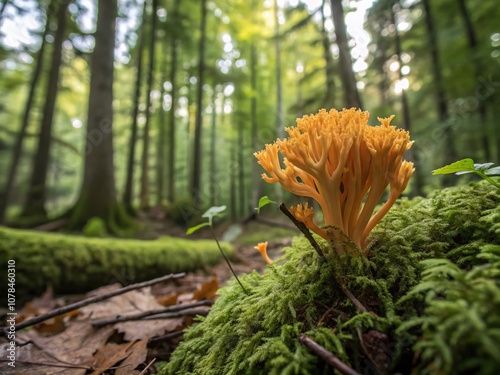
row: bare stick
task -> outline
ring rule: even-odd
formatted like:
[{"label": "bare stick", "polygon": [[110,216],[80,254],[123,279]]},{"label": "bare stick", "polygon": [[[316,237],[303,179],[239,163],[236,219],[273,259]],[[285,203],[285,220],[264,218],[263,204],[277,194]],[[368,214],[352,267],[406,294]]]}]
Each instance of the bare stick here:
[{"label": "bare stick", "polygon": [[92,325],[97,328],[105,326],[105,325],[128,321],[139,320],[145,317],[157,315],[157,314],[170,313],[188,309],[190,308],[202,306],[211,305],[214,301],[208,300],[196,301],[198,302],[176,305],[167,307],[163,309],[147,311],[135,314],[128,315],[124,316],[118,316],[111,318],[99,320],[92,322]]},{"label": "bare stick", "polygon": [[184,331],[180,330],[182,331],[176,331],[169,333],[165,335],[155,337],[149,340],[149,343],[152,343],[166,340],[174,338],[176,338],[183,335],[184,333]]},{"label": "bare stick", "polygon": [[[177,274],[172,274],[147,281],[130,285],[108,293],[91,297],[78,302],[55,309],[49,312],[15,325],[16,331],[42,322],[52,318],[94,303],[100,302],[115,296],[123,294],[129,291],[139,289],[172,279],[180,278],[185,276],[185,273],[179,273]],[[0,330],[0,334],[6,335],[8,328],[3,326]]]},{"label": "bare stick", "polygon": [[[16,359],[16,362],[22,363],[24,364],[42,366],[48,366],[62,368],[72,368],[77,369],[94,370],[94,368],[89,366],[82,365],[64,364],[59,363],[41,362],[37,362],[20,360]],[[10,360],[6,359],[0,359],[0,362],[7,362]]]},{"label": "bare stick", "polygon": [[326,258],[323,253],[322,250],[316,241],[312,236],[309,230],[306,225],[302,222],[296,219],[294,215],[287,208],[284,203],[281,203],[279,207],[282,212],[292,221],[295,225],[305,236],[311,244],[322,260],[322,261],[327,262]]},{"label": "bare stick", "polygon": [[153,365],[156,360],[156,358],[153,358],[147,366],[143,369],[139,375],[145,375],[147,370]]},{"label": "bare stick", "polygon": [[337,281],[340,285],[343,292],[358,310],[364,313],[369,311],[364,306],[352,293],[345,285],[341,279],[337,277]]},{"label": "bare stick", "polygon": [[331,366],[337,370],[344,375],[360,375],[359,373],[347,365],[343,362],[335,355],[319,344],[304,334],[301,334],[299,340],[305,345],[313,352],[319,357],[321,358]]},{"label": "bare stick", "polygon": [[157,314],[157,315],[145,317],[144,320],[166,319],[176,318],[180,317],[189,316],[194,316],[199,315],[206,316],[210,310],[211,309],[200,309],[192,308],[194,309],[189,309],[171,313]]}]

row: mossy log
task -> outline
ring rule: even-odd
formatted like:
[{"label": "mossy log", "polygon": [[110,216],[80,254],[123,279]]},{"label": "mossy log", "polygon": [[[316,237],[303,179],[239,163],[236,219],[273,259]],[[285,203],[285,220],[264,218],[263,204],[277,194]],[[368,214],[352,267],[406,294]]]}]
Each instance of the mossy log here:
[{"label": "mossy log", "polygon": [[[296,237],[292,246],[286,249],[284,257],[266,269],[263,275],[253,273],[242,277],[241,281],[250,292],[247,296],[234,281],[223,288],[209,315],[187,330],[185,336],[161,374],[231,375],[236,374],[332,374],[332,368],[300,343],[299,336],[304,333],[333,353],[343,362],[361,374],[409,373],[475,373],[488,374],[500,364],[494,348],[500,347],[500,317],[492,317],[500,306],[500,195],[499,190],[483,182],[466,187],[445,189],[428,199],[400,200],[372,233],[369,257],[347,256],[339,259],[331,256],[323,263],[306,239]],[[437,297],[431,286],[429,294],[417,293],[416,287],[430,281],[420,276],[424,268],[421,260],[441,257],[458,269],[457,276],[443,274],[444,268],[435,270],[437,280],[447,280],[464,293],[474,290],[457,302],[442,289]],[[454,337],[439,329],[446,327],[453,331],[466,324],[467,319],[458,320],[446,309],[425,304],[436,297],[460,305],[466,310],[478,299],[482,303],[469,329],[461,329],[462,336]],[[494,271],[480,276],[489,286],[481,296],[483,288],[463,288],[463,282],[476,283],[478,278],[468,276],[489,267]],[[343,292],[338,282],[339,278],[370,312],[360,313]],[[485,255],[480,252],[493,248],[499,255]],[[428,337],[423,347],[414,346],[423,337]],[[327,253],[330,244],[317,239]],[[489,339],[490,350],[482,350]]]},{"label": "mossy log", "polygon": [[[0,263],[6,267],[8,260],[14,260],[16,267],[16,295],[18,299],[25,299],[41,293],[50,285],[59,293],[74,293],[85,292],[115,282],[130,284],[150,279],[171,273],[190,271],[218,263],[221,259],[221,254],[214,241],[208,240],[195,241],[168,237],[163,237],[152,241],[106,238],[89,238],[63,234],[44,233],[0,227]],[[1,291],[3,294],[7,285],[7,271],[1,275]],[[223,250],[230,256],[233,252],[232,245],[222,243]]]}]

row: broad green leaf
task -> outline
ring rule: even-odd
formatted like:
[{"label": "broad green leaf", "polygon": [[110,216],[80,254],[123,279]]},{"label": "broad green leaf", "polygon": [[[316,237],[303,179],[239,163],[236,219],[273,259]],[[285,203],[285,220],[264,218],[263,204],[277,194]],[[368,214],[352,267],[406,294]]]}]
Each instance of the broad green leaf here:
[{"label": "broad green leaf", "polygon": [[212,206],[201,216],[209,219],[209,225],[212,225],[212,221],[213,217],[218,215],[222,213],[222,212],[226,210],[226,206],[225,205],[223,206]]},{"label": "broad green leaf", "polygon": [[190,228],[186,231],[186,234],[189,235],[202,228],[202,227],[209,226],[210,226],[210,224],[209,222],[206,222],[199,224]]},{"label": "broad green leaf", "polygon": [[444,174],[448,174],[460,172],[471,172],[475,171],[474,163],[473,159],[469,158],[468,158],[461,160],[433,171],[432,172],[433,175]]},{"label": "broad green leaf", "polygon": [[276,202],[269,199],[268,196],[264,196],[260,198],[259,201],[257,209],[257,212],[260,213],[260,209],[265,206],[272,203],[276,203]]}]

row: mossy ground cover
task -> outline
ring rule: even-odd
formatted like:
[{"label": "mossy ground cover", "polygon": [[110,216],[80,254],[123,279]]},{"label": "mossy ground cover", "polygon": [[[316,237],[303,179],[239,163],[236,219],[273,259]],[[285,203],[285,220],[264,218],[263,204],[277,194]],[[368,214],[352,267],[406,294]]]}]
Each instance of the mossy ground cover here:
[{"label": "mossy ground cover", "polygon": [[[169,237],[162,237],[156,240],[149,241],[107,238],[89,238],[63,234],[43,233],[33,231],[17,230],[0,227],[0,262],[5,265],[10,258],[16,261],[16,294],[19,299],[27,299],[41,293],[50,285],[59,293],[74,293],[85,292],[113,282],[135,283],[171,273],[189,271],[215,264],[221,260],[221,254],[214,241],[210,240],[195,241]],[[225,253],[231,255],[233,250],[231,245],[222,243]],[[7,281],[2,279],[2,285],[7,285]]]},{"label": "mossy ground cover", "polygon": [[[369,258],[350,256],[335,260],[330,254],[327,262],[322,262],[305,238],[296,238],[292,246],[286,249],[284,257],[260,275],[254,272],[240,279],[249,291],[247,296],[234,281],[219,291],[221,295],[206,318],[190,328],[162,374],[332,374],[331,368],[299,342],[300,333],[305,333],[360,373],[411,373],[412,369],[417,373],[494,374],[500,363],[496,350],[500,345],[500,319],[496,313],[500,310],[500,191],[485,182],[464,187],[445,189],[434,194],[428,199],[400,200],[372,233]],[[339,277],[349,289],[368,309],[370,313],[360,313],[345,296],[337,281]],[[328,254],[329,243],[319,241]]]}]

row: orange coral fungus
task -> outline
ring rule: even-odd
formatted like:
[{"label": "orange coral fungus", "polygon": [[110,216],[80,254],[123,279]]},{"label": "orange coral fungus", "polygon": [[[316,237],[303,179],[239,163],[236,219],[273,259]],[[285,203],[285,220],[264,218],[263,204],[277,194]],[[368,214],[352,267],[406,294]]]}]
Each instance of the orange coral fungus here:
[{"label": "orange coral fungus", "polygon": [[[323,212],[326,229],[320,228],[313,223],[313,209],[306,204],[291,209],[292,213],[309,228],[326,239],[342,238],[341,232],[350,237],[359,248],[366,248],[368,234],[387,212],[405,188],[414,170],[413,163],[403,160],[403,154],[412,146],[408,132],[389,125],[394,116],[385,119],[379,118],[380,126],[368,126],[369,113],[352,108],[340,111],[332,110],[321,110],[316,114],[297,119],[297,126],[286,129],[290,137],[265,146],[264,150],[255,153],[259,163],[267,171],[261,177],[268,183],[279,183],[287,190],[297,195],[311,197],[318,202]],[[388,185],[390,187],[388,199],[374,215],[373,212]],[[284,156],[282,169],[278,152]],[[337,230],[328,230],[329,226]]]},{"label": "orange coral fungus", "polygon": [[268,264],[272,264],[273,262],[269,257],[267,254],[267,250],[268,242],[266,241],[267,242],[258,243],[258,245],[253,248],[257,249],[260,252],[263,258]]}]

